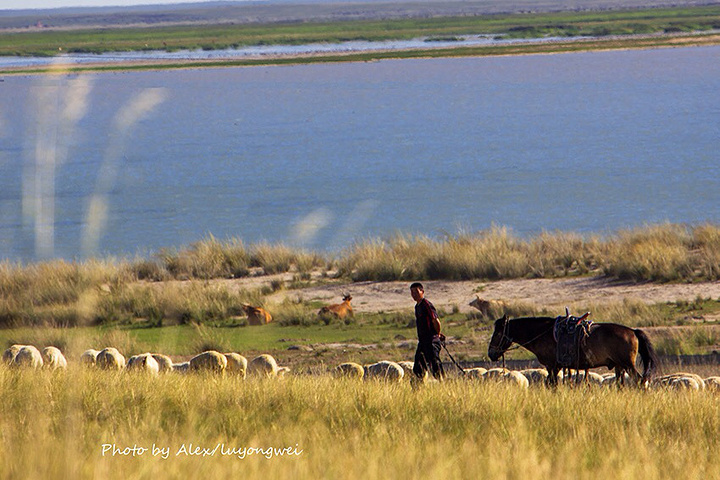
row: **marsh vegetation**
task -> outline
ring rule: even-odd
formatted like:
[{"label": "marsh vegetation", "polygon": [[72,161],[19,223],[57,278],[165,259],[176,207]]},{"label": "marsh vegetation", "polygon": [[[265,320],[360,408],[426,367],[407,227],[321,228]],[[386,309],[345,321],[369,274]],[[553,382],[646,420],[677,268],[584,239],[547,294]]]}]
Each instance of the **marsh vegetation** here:
[{"label": "marsh vegetation", "polygon": [[[293,344],[350,344],[373,345],[383,351],[407,354],[398,344],[414,337],[412,308],[396,311],[356,311],[355,317],[338,320],[321,317],[317,311],[329,303],[304,292],[311,287],[326,285],[339,290],[352,290],[352,284],[359,281],[460,280],[483,282],[517,278],[570,278],[601,277],[617,281],[644,282],[691,282],[717,280],[720,261],[720,229],[713,225],[686,226],[663,224],[619,232],[605,237],[550,231],[531,238],[520,238],[503,228],[436,239],[414,236],[398,236],[385,240],[367,240],[337,254],[297,250],[281,245],[245,245],[237,239],[222,241],[211,237],[183,249],[162,251],[150,258],[89,260],[84,262],[55,261],[23,265],[4,263],[0,268],[0,336],[5,343],[52,343],[52,337],[78,354],[91,346],[79,340],[90,331],[98,342],[106,335],[122,335],[122,346],[134,353],[158,348],[174,355],[191,355],[209,346],[220,350],[285,351]],[[630,298],[621,301],[577,300],[569,304],[573,311],[591,311],[596,321],[614,321],[636,327],[687,327],[657,333],[658,353],[670,355],[710,352],[719,342],[711,321],[720,309],[717,298],[699,297],[651,303]],[[441,306],[447,333],[459,341],[458,354],[465,360],[482,360],[485,354],[489,324],[505,312],[512,316],[558,314],[548,302],[519,300],[507,301],[504,311],[470,312],[459,305]],[[275,321],[266,326],[249,326],[243,310],[243,304],[261,305],[270,311]],[[294,360],[307,365],[339,358],[339,351],[321,347]],[[367,360],[375,353],[357,349],[358,357]]]},{"label": "marsh vegetation", "polygon": [[[92,53],[163,50],[217,50],[262,45],[294,45],[316,43],[336,43],[360,40],[370,41],[401,40],[420,38],[461,38],[465,35],[493,35],[505,38],[580,37],[601,37],[638,34],[696,32],[710,31],[720,28],[720,8],[716,6],[703,6],[593,12],[528,13],[458,16],[443,16],[427,18],[396,18],[375,20],[319,21],[311,19],[303,22],[277,22],[219,25],[195,25],[111,28],[48,29],[29,31],[14,31],[0,35],[0,55],[27,56],[51,56],[63,53]],[[411,53],[393,52],[396,57]],[[634,40],[626,45],[632,46]]]}]

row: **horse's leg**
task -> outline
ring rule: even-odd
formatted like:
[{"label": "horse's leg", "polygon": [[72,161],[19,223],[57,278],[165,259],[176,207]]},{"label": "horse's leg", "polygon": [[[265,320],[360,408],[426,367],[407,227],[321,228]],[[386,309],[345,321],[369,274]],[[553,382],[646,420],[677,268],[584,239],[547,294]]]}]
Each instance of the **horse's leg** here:
[{"label": "horse's leg", "polygon": [[643,378],[643,376],[638,370],[636,366],[637,348],[634,353],[630,355],[629,365],[627,369],[632,379],[635,386],[639,387]]},{"label": "horse's leg", "polygon": [[627,369],[631,378],[633,382],[634,386],[640,386],[640,384],[642,379],[642,375],[637,369],[635,366],[636,365],[632,365]]},{"label": "horse's leg", "polygon": [[615,368],[616,384],[616,386],[620,387],[624,386],[624,369],[619,365],[618,364]]},{"label": "horse's leg", "polygon": [[558,376],[559,370],[556,368],[548,368],[548,377],[546,381],[547,386],[556,387],[558,386]]},{"label": "horse's leg", "polygon": [[642,376],[637,370],[634,365],[623,367],[622,368],[619,364],[616,368],[616,378],[619,374],[620,383],[618,384],[625,387],[625,373],[627,373],[634,386],[639,386]]},{"label": "horse's leg", "polygon": [[623,355],[619,358],[615,358],[617,368],[620,368],[623,373],[623,385],[625,384],[625,380],[624,373],[627,372],[631,382],[635,386],[639,386],[642,378],[642,374],[638,371],[635,364],[636,360],[636,353],[630,351],[627,356]]},{"label": "horse's leg", "polygon": [[580,386],[582,383],[584,386],[586,380],[587,374],[587,370],[584,370],[585,374],[585,376],[581,378],[580,376],[581,370],[579,365],[577,365],[575,369],[575,378],[574,382],[576,386]]}]

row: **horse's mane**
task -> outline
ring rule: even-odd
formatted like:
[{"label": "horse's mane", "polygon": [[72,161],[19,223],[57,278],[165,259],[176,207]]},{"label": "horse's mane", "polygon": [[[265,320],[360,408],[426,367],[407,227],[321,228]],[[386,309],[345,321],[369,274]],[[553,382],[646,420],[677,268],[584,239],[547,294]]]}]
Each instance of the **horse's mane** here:
[{"label": "horse's mane", "polygon": [[548,317],[543,316],[539,317],[520,317],[509,319],[509,321],[515,322],[527,325],[536,325],[542,323],[547,323],[554,324],[556,317]]}]

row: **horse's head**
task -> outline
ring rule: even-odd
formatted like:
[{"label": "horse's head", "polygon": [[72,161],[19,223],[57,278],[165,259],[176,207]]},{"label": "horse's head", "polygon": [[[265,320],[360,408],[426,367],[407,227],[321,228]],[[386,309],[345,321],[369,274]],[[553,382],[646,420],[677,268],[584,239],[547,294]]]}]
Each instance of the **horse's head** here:
[{"label": "horse's head", "polygon": [[513,341],[508,335],[509,320],[507,315],[504,315],[503,317],[495,321],[493,334],[490,341],[488,349],[488,355],[491,360],[495,361],[499,359],[511,345]]}]

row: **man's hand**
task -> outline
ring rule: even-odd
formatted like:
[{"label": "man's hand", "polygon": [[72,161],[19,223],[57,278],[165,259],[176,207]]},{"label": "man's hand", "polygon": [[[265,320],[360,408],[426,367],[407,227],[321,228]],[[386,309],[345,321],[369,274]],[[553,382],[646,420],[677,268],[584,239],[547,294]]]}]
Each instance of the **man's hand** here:
[{"label": "man's hand", "polygon": [[433,340],[438,340],[444,343],[446,338],[444,334],[440,333],[438,334],[436,334],[433,338]]}]

